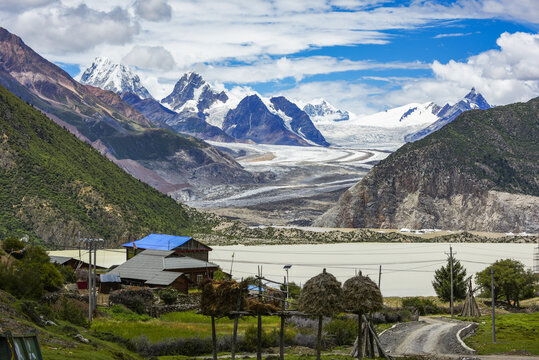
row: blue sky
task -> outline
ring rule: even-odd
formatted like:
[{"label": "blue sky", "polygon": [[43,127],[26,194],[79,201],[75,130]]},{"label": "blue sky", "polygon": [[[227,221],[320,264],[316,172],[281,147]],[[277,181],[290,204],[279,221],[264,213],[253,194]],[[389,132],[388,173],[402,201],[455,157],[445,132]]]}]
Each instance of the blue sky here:
[{"label": "blue sky", "polygon": [[218,88],[226,88],[238,94],[257,92],[265,96],[284,95],[301,103],[322,97],[339,107],[360,114],[366,114],[412,102],[434,101],[440,104],[457,101],[474,85],[494,105],[526,100],[539,95],[539,38],[538,34],[539,10],[536,0],[383,1],[378,0],[187,0],[83,1],[79,0],[4,0],[0,6],[0,20],[7,29],[20,36],[28,45],[76,77],[97,56],[105,56],[135,68],[147,88],[158,99],[166,96],[184,71],[197,71]]}]

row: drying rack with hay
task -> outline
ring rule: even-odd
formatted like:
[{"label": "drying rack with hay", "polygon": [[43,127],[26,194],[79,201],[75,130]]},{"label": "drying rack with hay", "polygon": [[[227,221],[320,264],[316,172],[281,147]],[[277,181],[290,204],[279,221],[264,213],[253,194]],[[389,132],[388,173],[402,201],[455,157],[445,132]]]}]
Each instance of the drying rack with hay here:
[{"label": "drying rack with hay", "polygon": [[344,306],[347,312],[358,314],[358,335],[352,351],[351,356],[362,359],[364,353],[367,358],[374,358],[378,355],[390,359],[383,349],[376,333],[373,328],[371,318],[369,314],[383,308],[383,298],[378,286],[367,276],[363,276],[360,271],[359,274],[349,279],[344,283],[343,288]]}]

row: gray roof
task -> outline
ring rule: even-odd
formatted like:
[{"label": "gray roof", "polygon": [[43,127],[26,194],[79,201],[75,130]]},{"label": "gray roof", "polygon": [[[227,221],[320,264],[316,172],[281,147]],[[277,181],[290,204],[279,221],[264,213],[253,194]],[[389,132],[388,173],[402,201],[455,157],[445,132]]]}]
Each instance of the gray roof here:
[{"label": "gray roof", "polygon": [[154,277],[146,281],[145,283],[151,285],[160,285],[167,286],[174,282],[178,277],[183,275],[183,273],[174,272],[168,271],[162,271],[158,273],[154,276]]},{"label": "gray roof", "polygon": [[62,265],[66,263],[73,258],[71,257],[59,256],[51,255],[49,256],[51,264],[52,263],[56,263]]},{"label": "gray roof", "polygon": [[161,250],[145,250],[109,272],[109,274],[116,274],[123,278],[141,280],[152,285],[168,285],[184,274],[180,272],[166,271],[169,270],[175,270],[199,268],[214,268],[218,265],[188,257],[178,256],[172,256],[175,251]]}]

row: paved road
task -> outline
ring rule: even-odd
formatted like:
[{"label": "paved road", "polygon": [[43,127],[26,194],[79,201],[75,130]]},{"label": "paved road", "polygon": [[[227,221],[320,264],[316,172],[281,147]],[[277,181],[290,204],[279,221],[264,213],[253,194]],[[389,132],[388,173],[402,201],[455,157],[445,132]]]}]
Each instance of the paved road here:
[{"label": "paved road", "polygon": [[399,355],[472,355],[473,351],[460,343],[457,338],[457,333],[472,323],[442,318],[423,318],[418,321],[398,324],[394,327],[386,331],[381,335],[380,339],[384,347],[388,350],[390,354]]}]

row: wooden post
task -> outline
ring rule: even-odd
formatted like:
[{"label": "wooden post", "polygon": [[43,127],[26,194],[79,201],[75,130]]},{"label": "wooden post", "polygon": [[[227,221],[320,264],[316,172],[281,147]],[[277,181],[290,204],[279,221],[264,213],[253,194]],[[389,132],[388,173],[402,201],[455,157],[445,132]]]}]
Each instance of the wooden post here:
[{"label": "wooden post", "polygon": [[[231,347],[231,360],[235,360],[236,345],[237,339],[238,324],[240,315],[236,313],[234,320],[233,337]],[[238,296],[236,307],[236,311],[239,311],[241,305],[242,295],[241,290]],[[243,277],[241,281],[243,282]]]},{"label": "wooden post", "polygon": [[93,313],[92,295],[92,252],[91,254],[92,248],[92,243],[88,241],[89,257],[89,263],[88,274],[87,283],[88,293],[89,309],[89,313],[88,318],[90,323],[92,320],[92,311]]},{"label": "wooden post", "polygon": [[321,359],[322,335],[323,320],[323,316],[319,314],[318,325],[317,343],[316,354],[317,360],[319,360]]},{"label": "wooden post", "polygon": [[213,316],[211,316],[212,334],[212,340],[213,356],[213,360],[217,360],[217,341],[216,334],[215,321],[215,317]]},{"label": "wooden post", "polygon": [[[280,336],[280,340],[279,344],[280,348],[280,360],[284,360],[284,351],[285,319],[285,315],[286,299],[288,298],[288,294],[282,294],[281,309],[281,321]],[[286,277],[284,277],[284,282],[282,283],[287,283],[286,281]]]},{"label": "wooden post", "polygon": [[[369,331],[368,330],[369,338],[370,352],[370,356],[371,358],[375,358],[374,342],[374,338],[373,334]],[[372,323],[372,314],[369,314],[369,320],[368,325],[370,325],[366,328],[369,328]]]},{"label": "wooden post", "polygon": [[494,270],[491,266],[491,285],[492,305],[492,342],[496,344],[495,324],[495,294],[494,275]]},{"label": "wooden post", "polygon": [[357,357],[358,359],[362,359],[363,355],[363,348],[362,329],[362,313],[358,313],[358,348]]},{"label": "wooden post", "polygon": [[[257,360],[262,360],[262,317],[259,309],[257,309]],[[258,299],[261,304],[262,302],[262,274],[260,268],[259,269],[259,274],[258,295]]]}]

